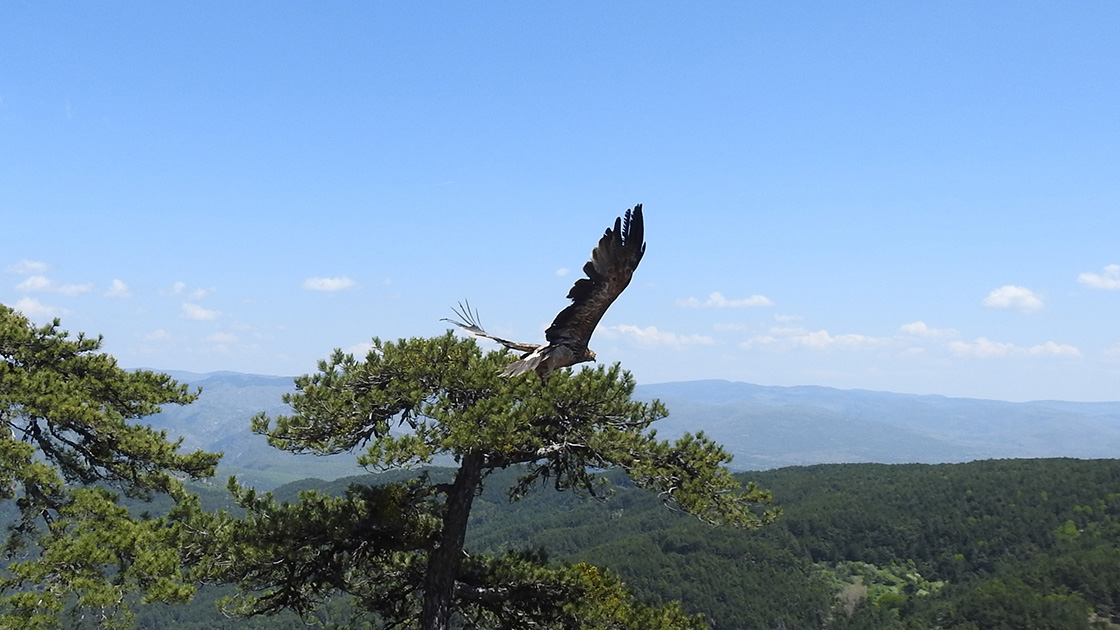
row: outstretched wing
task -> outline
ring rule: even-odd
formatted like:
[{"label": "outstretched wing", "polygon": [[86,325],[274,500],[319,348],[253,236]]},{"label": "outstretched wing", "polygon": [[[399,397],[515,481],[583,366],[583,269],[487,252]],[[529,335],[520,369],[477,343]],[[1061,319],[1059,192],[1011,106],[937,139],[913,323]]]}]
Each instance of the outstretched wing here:
[{"label": "outstretched wing", "polygon": [[477,310],[472,312],[468,302],[461,302],[458,308],[453,308],[453,312],[458,316],[459,320],[441,318],[441,321],[446,321],[462,328],[475,335],[495,341],[508,348],[524,352],[531,352],[538,349],[539,345],[519,343],[493,336],[481,328]]},{"label": "outstretched wing", "polygon": [[592,250],[590,261],[582,268],[587,277],[576,281],[567,296],[573,303],[560,312],[546,332],[546,339],[551,343],[560,343],[585,347],[606,310],[628,285],[645,251],[642,205],[638,204],[615,221],[613,229],[608,228],[596,247]]}]

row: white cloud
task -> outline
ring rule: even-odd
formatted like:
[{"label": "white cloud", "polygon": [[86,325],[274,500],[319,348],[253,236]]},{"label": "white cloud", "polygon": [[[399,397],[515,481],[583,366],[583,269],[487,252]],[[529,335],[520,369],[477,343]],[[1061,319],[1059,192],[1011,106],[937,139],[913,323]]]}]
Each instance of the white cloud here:
[{"label": "white cloud", "polygon": [[39,291],[48,291],[70,296],[81,294],[92,290],[93,285],[88,283],[84,284],[76,284],[58,285],[51,280],[41,275],[33,275],[16,285],[17,290],[28,292]]},{"label": "white cloud", "polygon": [[170,333],[163,329],[158,329],[152,332],[142,335],[141,338],[146,341],[161,341],[170,339],[173,337]]},{"label": "white cloud", "polygon": [[857,348],[881,345],[885,343],[886,339],[851,333],[834,335],[825,330],[809,331],[799,327],[776,327],[770,329],[767,334],[753,337],[740,345],[745,348],[778,344],[819,349],[824,349],[836,347],[845,348]]},{"label": "white cloud", "polygon": [[118,279],[114,279],[109,289],[104,294],[105,297],[114,298],[128,298],[132,297],[132,293],[126,283]]},{"label": "white cloud", "polygon": [[1083,273],[1078,276],[1078,282],[1086,285],[1091,288],[1111,290],[1115,290],[1120,289],[1120,264],[1106,265],[1100,274],[1089,272]]},{"label": "white cloud", "polygon": [[1023,356],[1027,355],[1040,356],[1046,355],[1053,356],[1082,356],[1080,350],[1074,346],[1066,344],[1061,344],[1051,341],[1025,348],[1011,343],[993,341],[984,337],[980,337],[971,342],[955,341],[949,344],[950,351],[959,356],[969,356],[979,358],[989,358],[1011,356]]},{"label": "white cloud", "polygon": [[363,359],[374,349],[374,345],[369,342],[361,342],[344,349],[344,353],[352,355],[358,359]]},{"label": "white cloud", "polygon": [[17,290],[26,292],[39,291],[48,291],[52,286],[52,281],[41,275],[33,275],[16,285]]},{"label": "white cloud", "polygon": [[571,271],[567,268],[562,268],[564,267],[557,269],[555,273],[556,275],[562,277],[567,276],[570,272]]},{"label": "white cloud", "polygon": [[1012,285],[1006,285],[992,291],[983,301],[984,305],[993,308],[1016,309],[1027,311],[1037,310],[1043,306],[1043,300],[1029,289],[1024,287]]},{"label": "white cloud", "polygon": [[942,329],[929,327],[924,321],[916,321],[911,323],[905,324],[899,327],[899,331],[916,337],[939,338],[957,337],[957,331],[953,329]]},{"label": "white cloud", "polygon": [[834,335],[825,330],[814,331],[801,335],[797,335],[789,338],[793,343],[807,347],[823,349],[834,346],[852,348],[862,347],[881,344],[883,340],[881,339],[853,333]]},{"label": "white cloud", "polygon": [[57,317],[62,311],[54,307],[46,305],[33,298],[27,298],[25,297],[16,302],[13,308],[30,318],[39,317]]},{"label": "white cloud", "polygon": [[208,336],[206,340],[213,343],[223,344],[236,342],[238,339],[236,335],[229,333],[221,332],[217,332]]},{"label": "white cloud", "polygon": [[[182,295],[187,289],[186,283],[182,281],[178,281],[167,287],[158,291],[160,295],[171,296]],[[186,298],[193,301],[201,300],[217,291],[213,286],[209,288],[199,288],[192,290]]]},{"label": "white cloud", "polygon": [[73,284],[61,285],[54,289],[58,293],[65,295],[72,296],[91,291],[94,286],[90,283],[83,284]]},{"label": "white cloud", "polygon": [[1058,344],[1052,341],[1048,341],[1042,344],[1033,346],[1027,349],[1028,353],[1034,355],[1076,356],[1082,356],[1080,350],[1074,346],[1066,344]]},{"label": "white cloud", "polygon": [[1017,350],[1017,348],[1014,344],[992,341],[984,337],[981,337],[971,342],[959,341],[954,341],[949,344],[949,349],[955,354],[962,356],[970,356],[982,358],[1005,356]]},{"label": "white cloud", "polygon": [[611,333],[617,333],[628,337],[643,345],[652,346],[667,346],[680,348],[697,345],[710,345],[716,343],[713,338],[703,335],[682,335],[667,331],[661,331],[655,326],[650,326],[643,328],[632,325],[620,325],[602,328]]},{"label": "white cloud", "polygon": [[38,261],[23,259],[5,268],[7,273],[16,275],[39,274],[45,273],[49,267],[46,263]]},{"label": "white cloud", "polygon": [[305,280],[302,286],[305,289],[329,292],[333,292],[346,289],[355,285],[355,282],[346,276],[333,277],[335,278],[315,277],[309,278]]},{"label": "white cloud", "polygon": [[714,292],[709,295],[708,299],[702,302],[694,297],[678,300],[677,303],[680,306],[693,308],[698,307],[710,308],[737,307],[755,307],[772,306],[773,302],[768,298],[762,295],[753,295],[747,298],[733,299],[728,299],[718,292]]},{"label": "white cloud", "polygon": [[196,304],[184,302],[181,306],[181,311],[184,318],[199,321],[209,321],[217,319],[222,314],[218,311],[205,308]]}]

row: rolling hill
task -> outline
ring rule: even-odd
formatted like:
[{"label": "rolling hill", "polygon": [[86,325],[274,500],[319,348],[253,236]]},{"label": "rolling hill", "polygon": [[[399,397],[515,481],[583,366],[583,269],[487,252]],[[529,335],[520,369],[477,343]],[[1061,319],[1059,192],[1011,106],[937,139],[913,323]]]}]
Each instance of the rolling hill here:
[{"label": "rolling hill", "polygon": [[[731,466],[734,470],[763,470],[786,466],[828,463],[948,463],[982,459],[1058,457],[1105,458],[1120,455],[1120,402],[1082,403],[1060,401],[1012,402],[815,387],[774,387],[727,381],[707,380],[639,385],[634,396],[642,400],[659,399],[668,406],[671,415],[654,426],[662,438],[673,438],[685,432],[705,432],[736,457]],[[295,390],[291,378],[224,372],[202,374],[168,371],[175,379],[203,389],[198,401],[186,407],[171,407],[147,419],[152,425],[184,438],[184,447],[225,452],[220,475],[235,474],[245,482],[265,489],[306,477],[332,479],[361,472],[350,454],[322,457],[284,453],[270,447],[264,438],[249,431],[249,420],[260,411],[273,415],[288,412],[281,395]]]}]

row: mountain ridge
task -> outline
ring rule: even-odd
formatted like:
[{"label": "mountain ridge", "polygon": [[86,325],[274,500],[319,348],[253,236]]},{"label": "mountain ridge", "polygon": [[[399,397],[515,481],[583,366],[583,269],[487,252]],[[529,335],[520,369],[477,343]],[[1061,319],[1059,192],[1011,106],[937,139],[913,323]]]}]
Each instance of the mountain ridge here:
[{"label": "mountain ridge", "polygon": [[[670,416],[661,422],[662,433],[678,434],[690,429],[683,421],[704,413],[701,429],[736,455],[737,470],[746,463],[747,469],[823,463],[949,463],[992,458],[1053,457],[1102,458],[1120,454],[1120,403],[1055,401],[1018,402],[806,386],[779,387],[715,380],[640,385],[635,396],[646,401],[656,397],[670,408]],[[803,425],[798,436],[783,436],[780,431],[794,427],[793,420]],[[797,448],[818,445],[816,449]]]},{"label": "mountain ridge", "polygon": [[[1120,402],[1029,401],[1019,402],[860,390],[845,390],[819,386],[767,386],[724,380],[712,379],[638,385],[633,397],[645,401],[660,399],[671,413],[653,426],[662,439],[701,431],[724,446],[734,458],[729,467],[739,471],[828,463],[951,463],[985,459],[1054,457],[1105,458],[1120,455]],[[290,412],[281,396],[295,391],[293,378],[224,371],[205,373],[165,370],[172,378],[202,390],[197,402],[189,406],[164,408],[164,412],[144,420],[172,436],[183,436],[183,447],[225,452],[220,474],[237,474],[244,482],[264,488],[306,477],[328,479],[364,472],[355,463],[353,453],[329,456],[297,455],[272,449],[264,437],[249,432],[249,420],[260,411],[273,416]]]}]

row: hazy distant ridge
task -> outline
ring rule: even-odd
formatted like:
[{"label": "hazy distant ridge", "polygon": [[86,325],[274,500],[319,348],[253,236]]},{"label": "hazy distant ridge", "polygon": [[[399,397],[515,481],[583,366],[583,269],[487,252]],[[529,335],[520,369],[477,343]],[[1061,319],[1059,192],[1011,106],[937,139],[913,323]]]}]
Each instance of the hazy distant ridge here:
[{"label": "hazy distant ridge", "polygon": [[660,432],[668,436],[702,429],[736,455],[735,468],[747,469],[839,462],[958,462],[978,459],[1020,457],[1065,457],[1093,458],[1120,456],[1120,402],[1083,403],[1059,401],[1012,402],[839,389],[812,386],[774,387],[715,380],[641,385],[636,395],[644,399],[659,398],[670,408],[671,416],[660,423]]},{"label": "hazy distant ridge", "polygon": [[[775,387],[716,380],[639,385],[635,397],[645,400],[660,398],[668,407],[671,415],[654,426],[663,439],[701,430],[724,445],[735,457],[732,468],[746,470],[824,463],[863,462],[897,463],[904,462],[938,463],[1014,457],[1120,457],[1120,402],[1085,403],[1054,401],[1018,403],[807,386]],[[329,457],[297,456],[273,450],[262,437],[249,433],[249,419],[261,410],[273,415],[289,411],[280,396],[294,390],[292,378],[224,372],[201,374],[167,371],[179,381],[203,388],[199,401],[186,407],[170,407],[150,420],[155,426],[184,437],[185,447],[224,451],[222,474],[234,474],[263,488],[306,477],[334,478],[359,472],[350,454]]]}]

